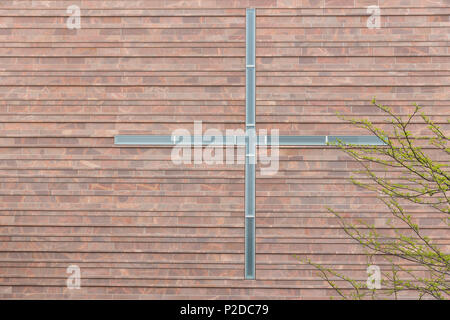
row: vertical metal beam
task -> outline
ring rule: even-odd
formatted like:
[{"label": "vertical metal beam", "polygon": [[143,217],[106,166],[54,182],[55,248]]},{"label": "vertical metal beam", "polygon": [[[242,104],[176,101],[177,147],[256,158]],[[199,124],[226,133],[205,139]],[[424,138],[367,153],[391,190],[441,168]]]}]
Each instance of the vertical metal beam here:
[{"label": "vertical metal beam", "polygon": [[246,147],[245,170],[245,262],[245,279],[255,279],[255,174],[256,144],[255,121],[255,58],[255,53],[256,47],[255,43],[256,23],[255,8],[250,8],[246,10]]}]

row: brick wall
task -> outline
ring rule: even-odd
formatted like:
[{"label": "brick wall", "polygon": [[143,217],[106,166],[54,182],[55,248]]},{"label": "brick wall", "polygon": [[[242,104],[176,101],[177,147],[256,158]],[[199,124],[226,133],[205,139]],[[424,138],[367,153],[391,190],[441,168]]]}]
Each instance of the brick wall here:
[{"label": "brick wall", "polygon": [[[115,147],[115,134],[169,134],[178,127],[193,130],[193,120],[203,120],[203,129],[245,128],[245,7],[257,7],[257,129],[280,129],[280,134],[299,135],[363,134],[335,118],[336,111],[364,117],[381,124],[384,118],[369,105],[373,96],[404,115],[416,101],[435,122],[448,131],[450,62],[448,49],[450,0],[310,0],[255,0],[39,1],[0,1],[0,288],[0,298],[326,298],[333,293],[311,268],[299,263],[294,254],[349,271],[361,279],[366,277],[364,257],[360,249],[351,243],[325,209],[329,205],[355,218],[364,217],[382,226],[389,214],[371,193],[355,188],[346,180],[357,165],[335,149],[318,147],[286,148],[280,149],[280,169],[276,176],[256,176],[257,216],[256,281],[244,280],[244,165],[173,165],[170,147]],[[434,213],[417,211],[416,216],[427,224],[426,232],[442,245],[449,245],[448,232],[441,227]],[[81,290],[66,289],[67,267],[75,264],[81,268]],[[78,5],[81,9],[81,29],[67,30],[67,6]],[[366,8],[371,5],[381,6],[381,29],[368,29]]]}]

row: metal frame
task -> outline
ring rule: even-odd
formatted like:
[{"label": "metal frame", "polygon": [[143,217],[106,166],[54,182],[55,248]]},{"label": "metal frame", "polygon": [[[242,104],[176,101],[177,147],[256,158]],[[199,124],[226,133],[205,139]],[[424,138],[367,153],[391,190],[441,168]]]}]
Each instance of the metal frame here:
[{"label": "metal frame", "polygon": [[246,124],[246,136],[180,136],[158,135],[121,135],[115,136],[114,143],[118,145],[156,145],[160,146],[183,145],[236,145],[245,146],[246,151],[245,158],[245,252],[244,256],[245,262],[245,279],[255,279],[256,260],[255,255],[256,236],[255,206],[256,199],[255,186],[255,158],[257,145],[304,146],[325,146],[339,141],[351,145],[385,145],[385,143],[376,136],[281,136],[277,139],[267,136],[257,136],[255,130],[256,119],[255,115],[256,87],[256,72],[255,68],[256,60],[255,56],[256,48],[255,42],[256,36],[256,19],[255,8],[246,9]]},{"label": "metal frame", "polygon": [[176,136],[162,135],[160,136],[156,135],[119,135],[115,137],[114,143],[117,145],[168,145],[166,146],[175,145],[197,145],[204,146],[208,145],[225,146],[231,145],[234,146],[243,146],[246,144],[245,140],[245,136]]},{"label": "metal frame", "polygon": [[256,57],[255,53],[256,49],[256,16],[254,8],[246,9],[246,145],[245,168],[245,261],[245,279],[255,279],[255,204],[256,200],[255,187],[255,178],[256,140],[255,123],[256,119],[255,112],[256,71],[255,67],[256,61]]},{"label": "metal frame", "polygon": [[[210,145],[223,146],[242,146],[247,145],[246,136],[195,136],[143,135],[119,135],[115,137],[114,143],[117,145],[168,145],[199,145],[206,146]],[[382,140],[375,136],[279,136],[277,141],[270,136],[254,136],[256,146],[257,145],[301,146],[324,146],[333,144],[339,142],[350,145],[386,145]],[[250,134],[253,130],[249,130]]]}]

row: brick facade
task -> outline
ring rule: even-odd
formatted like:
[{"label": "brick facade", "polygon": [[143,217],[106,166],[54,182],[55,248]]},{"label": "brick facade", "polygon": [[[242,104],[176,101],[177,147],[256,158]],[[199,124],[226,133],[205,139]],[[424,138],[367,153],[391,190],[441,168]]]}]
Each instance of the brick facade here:
[{"label": "brick facade", "polygon": [[[360,249],[352,243],[326,211],[328,205],[356,218],[366,218],[381,226],[389,215],[372,193],[354,187],[346,178],[358,167],[343,154],[330,147],[281,148],[280,169],[276,176],[256,176],[256,281],[244,280],[244,165],[175,165],[170,161],[171,147],[114,146],[115,134],[169,134],[178,127],[193,130],[193,120],[203,120],[203,129],[245,128],[245,7],[257,7],[257,89],[257,129],[278,129],[284,135],[329,135],[364,134],[335,117],[337,111],[382,123],[384,118],[369,105],[373,97],[405,115],[414,101],[423,106],[423,110],[447,132],[450,107],[449,0],[164,0],[31,1],[0,1],[0,281],[0,298],[104,298],[108,299],[227,298],[317,299],[334,294],[311,267],[300,264],[294,254],[353,272],[360,278],[366,277],[366,262]],[[449,235],[432,212],[415,212],[427,226],[425,230],[441,244],[448,245]],[[81,268],[81,290],[66,289],[67,266],[76,264]],[[66,28],[68,5],[81,7],[81,30]],[[381,9],[381,29],[367,28],[367,6],[378,5]]]}]

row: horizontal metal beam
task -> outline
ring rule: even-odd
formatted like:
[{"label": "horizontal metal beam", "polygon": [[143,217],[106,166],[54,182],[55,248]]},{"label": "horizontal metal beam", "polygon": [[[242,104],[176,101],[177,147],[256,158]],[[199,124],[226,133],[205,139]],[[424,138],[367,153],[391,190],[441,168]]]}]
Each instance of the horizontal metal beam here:
[{"label": "horizontal metal beam", "polygon": [[[246,136],[195,136],[143,135],[120,135],[115,137],[115,144],[120,145],[208,145],[231,145],[246,146]],[[324,146],[342,141],[344,144],[355,145],[386,145],[382,140],[375,136],[278,136],[278,143],[275,137],[269,136],[257,136],[257,145],[301,146]]]},{"label": "horizontal metal beam", "polygon": [[246,140],[246,136],[176,136],[160,135],[162,136],[154,135],[120,135],[115,137],[114,143],[118,145],[240,145],[245,146]]},{"label": "horizontal metal beam", "polygon": [[350,145],[386,145],[382,140],[375,136],[278,136],[278,143],[271,136],[267,136],[265,144],[262,138],[258,139],[258,144],[261,145],[266,144],[269,145],[292,146],[324,146],[332,144],[339,142]]}]

